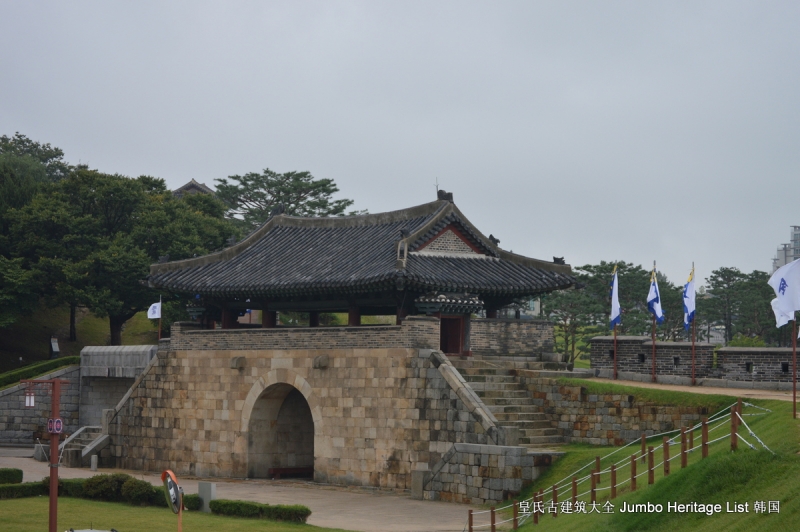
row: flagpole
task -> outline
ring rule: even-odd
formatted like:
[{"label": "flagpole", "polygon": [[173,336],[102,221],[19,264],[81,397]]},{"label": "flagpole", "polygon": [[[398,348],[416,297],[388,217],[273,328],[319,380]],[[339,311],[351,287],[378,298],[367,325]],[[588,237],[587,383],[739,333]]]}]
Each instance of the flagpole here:
[{"label": "flagpole", "polygon": [[159,321],[158,334],[158,338],[159,342],[161,340],[162,328],[162,317],[161,319],[162,312],[162,308],[161,302],[162,304],[162,299],[160,295],[159,302]]},{"label": "flagpole", "polygon": [[615,322],[613,331],[614,333],[614,380],[617,380],[617,345],[617,326]]},{"label": "flagpole", "polygon": [[792,335],[793,339],[793,419],[797,419],[796,402],[796,395],[797,373],[797,354],[796,350],[797,346],[797,337],[796,314],[797,313],[793,312],[793,331]]},{"label": "flagpole", "polygon": [[[692,318],[692,386],[696,385],[695,370],[695,353],[696,331],[696,304],[694,310],[695,314]],[[694,264],[693,262],[692,267],[691,281],[694,282]]]},{"label": "flagpole", "polygon": [[656,318],[653,314],[652,323],[652,382],[655,383],[656,381]]}]

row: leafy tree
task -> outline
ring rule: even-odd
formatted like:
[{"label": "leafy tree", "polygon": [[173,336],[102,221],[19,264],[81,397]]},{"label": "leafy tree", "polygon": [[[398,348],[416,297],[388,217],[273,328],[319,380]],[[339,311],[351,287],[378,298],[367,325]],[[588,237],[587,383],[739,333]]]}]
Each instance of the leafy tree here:
[{"label": "leafy tree", "polygon": [[30,268],[43,276],[43,294],[57,301],[86,306],[97,316],[109,318],[112,345],[120,345],[122,325],[136,313],[147,308],[158,296],[141,282],[148,277],[150,264],[167,255],[172,259],[181,259],[219,249],[235,231],[222,216],[224,208],[212,198],[187,197],[175,200],[162,180],[146,176],[134,179],[79,168],[47,191],[37,195],[29,205],[12,213],[12,232],[18,255],[24,258]]},{"label": "leafy tree", "polygon": [[235,220],[248,230],[253,230],[265,222],[274,208],[283,205],[285,214],[296,216],[341,216],[354,202],[349,199],[333,200],[332,195],[340,190],[332,179],[316,179],[308,172],[288,172],[281,174],[266,168],[262,173],[251,172],[242,176],[236,175],[230,176],[226,179],[217,179],[217,197],[228,205],[228,217]]},{"label": "leafy tree", "polygon": [[757,337],[763,340],[772,339],[777,339],[778,331],[775,326],[774,313],[771,306],[771,300],[775,297],[774,292],[767,282],[770,276],[766,272],[754,271],[745,276],[737,285],[737,301],[738,313],[734,322],[734,334],[749,337]]},{"label": "leafy tree", "polygon": [[710,319],[724,326],[726,343],[733,338],[734,331],[733,322],[739,311],[740,300],[739,295],[740,283],[747,278],[738,268],[723,267],[712,271],[711,277],[706,279],[707,285],[707,292],[710,297],[707,308]]},{"label": "leafy tree", "polygon": [[33,272],[24,269],[20,259],[8,259],[0,254],[0,328],[10,325],[22,314],[33,311],[38,301],[36,290],[35,278]]},{"label": "leafy tree", "polygon": [[57,181],[66,177],[73,168],[63,160],[64,153],[61,149],[52,146],[48,143],[44,144],[34,141],[17,131],[13,137],[9,137],[5,135],[0,136],[0,154],[4,154],[13,155],[19,157],[29,157],[41,163],[44,167],[49,180],[53,182]]}]

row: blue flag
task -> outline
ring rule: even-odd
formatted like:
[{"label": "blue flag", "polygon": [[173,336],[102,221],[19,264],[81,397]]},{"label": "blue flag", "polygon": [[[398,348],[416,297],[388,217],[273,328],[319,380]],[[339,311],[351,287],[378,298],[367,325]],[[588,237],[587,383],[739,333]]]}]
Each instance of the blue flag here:
[{"label": "blue flag", "polygon": [[651,277],[650,289],[647,298],[648,310],[655,316],[657,325],[663,323],[664,319],[664,314],[661,307],[660,299],[660,295],[657,282],[657,276],[655,266],[654,266]]},{"label": "blue flag", "polygon": [[621,323],[621,315],[618,291],[618,275],[616,271],[616,267],[615,265],[611,286],[611,302],[610,329],[613,330],[615,326]]}]

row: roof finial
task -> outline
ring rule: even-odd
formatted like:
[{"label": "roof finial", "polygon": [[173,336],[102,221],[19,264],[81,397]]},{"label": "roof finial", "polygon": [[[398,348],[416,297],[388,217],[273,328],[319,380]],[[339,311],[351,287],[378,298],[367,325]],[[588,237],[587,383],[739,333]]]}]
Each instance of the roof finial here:
[{"label": "roof finial", "polygon": [[453,203],[453,193],[449,193],[442,189],[438,189],[438,186],[437,188],[437,196],[438,200],[443,201],[448,201],[452,203]]}]

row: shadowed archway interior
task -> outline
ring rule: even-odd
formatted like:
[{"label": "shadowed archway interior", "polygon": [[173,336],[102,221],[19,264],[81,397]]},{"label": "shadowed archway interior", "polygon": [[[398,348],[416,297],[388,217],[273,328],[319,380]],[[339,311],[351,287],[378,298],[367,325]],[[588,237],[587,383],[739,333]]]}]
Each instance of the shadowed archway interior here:
[{"label": "shadowed archway interior", "polygon": [[266,388],[255,403],[250,419],[248,441],[248,478],[269,478],[280,475],[287,476],[299,472],[299,468],[314,468],[314,425],[310,408],[303,394],[289,384],[279,383]]}]

